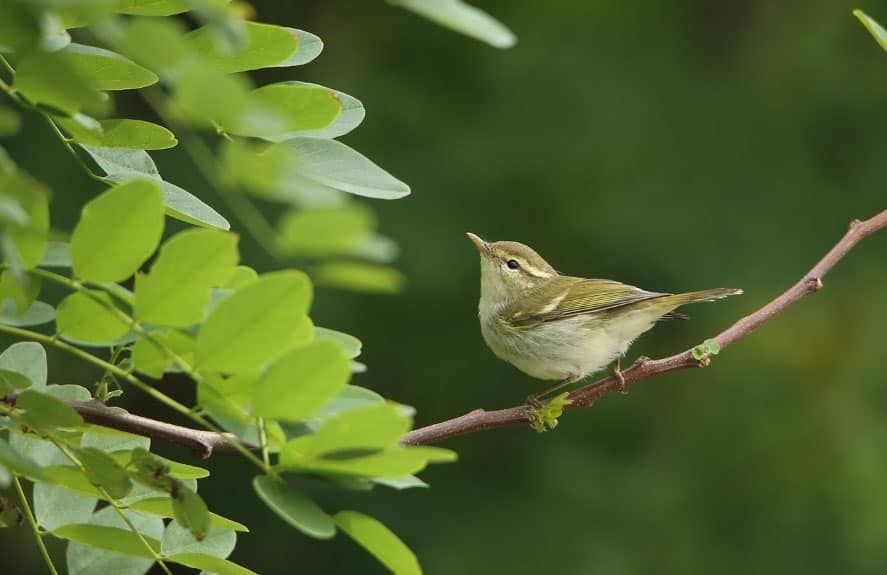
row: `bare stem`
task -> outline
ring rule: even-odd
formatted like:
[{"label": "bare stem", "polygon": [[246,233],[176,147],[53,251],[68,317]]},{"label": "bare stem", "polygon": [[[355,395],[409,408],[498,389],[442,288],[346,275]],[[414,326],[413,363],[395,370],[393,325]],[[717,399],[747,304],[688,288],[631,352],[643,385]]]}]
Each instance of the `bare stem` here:
[{"label": "bare stem", "polygon": [[38,524],[22,488],[21,483],[16,473],[11,472],[13,484],[30,527],[34,535],[43,558],[48,568],[51,575],[57,575],[57,571],[54,565],[43,540]]}]

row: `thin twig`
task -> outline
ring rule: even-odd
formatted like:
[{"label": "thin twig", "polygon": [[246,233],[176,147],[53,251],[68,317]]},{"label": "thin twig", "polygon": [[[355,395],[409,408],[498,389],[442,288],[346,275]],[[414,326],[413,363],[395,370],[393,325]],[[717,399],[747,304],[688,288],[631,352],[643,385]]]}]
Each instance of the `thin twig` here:
[{"label": "thin twig", "polygon": [[[745,336],[805,296],[822,289],[822,279],[853,247],[870,234],[887,227],[887,209],[865,221],[854,220],[846,234],[816,265],[795,284],[783,293],[753,313],[742,318],[713,338],[723,349]],[[505,409],[490,411],[478,409],[461,416],[414,430],[406,435],[402,442],[408,445],[435,443],[453,436],[488,429],[529,424],[531,409],[527,404]],[[695,359],[689,350],[665,358],[654,360],[642,357],[628,369],[623,371],[624,382],[626,386],[663,374],[683,369],[703,366],[707,362]],[[572,403],[566,406],[566,410],[589,406],[601,396],[619,389],[619,381],[614,375],[581,387],[568,395]]]},{"label": "thin twig", "polygon": [[22,488],[18,475],[12,471],[12,481],[21,504],[24,513],[31,529],[35,537],[42,556],[49,570],[51,575],[57,575],[58,573],[50,556],[43,540],[42,534],[37,523],[36,519]]}]

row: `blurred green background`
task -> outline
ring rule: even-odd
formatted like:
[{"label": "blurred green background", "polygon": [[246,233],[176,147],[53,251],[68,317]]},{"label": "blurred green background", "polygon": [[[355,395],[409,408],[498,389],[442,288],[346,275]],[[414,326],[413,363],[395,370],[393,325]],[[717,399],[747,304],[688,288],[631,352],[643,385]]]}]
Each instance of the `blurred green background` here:
[{"label": "blurred green background", "polygon": [[[845,232],[848,221],[885,209],[885,135],[887,131],[887,56],[849,12],[857,6],[887,24],[887,4],[826,1],[740,2],[603,0],[531,2],[477,1],[517,32],[519,43],[512,50],[498,51],[373,0],[284,2],[255,1],[256,19],[307,29],[327,45],[321,57],[305,67],[261,72],[259,82],[300,79],[342,90],[361,99],[369,112],[361,128],[342,139],[411,185],[414,195],[398,202],[373,202],[384,232],[400,242],[408,290],[390,298],[319,289],[313,319],[362,338],[368,371],[354,381],[418,408],[417,426],[481,408],[514,405],[541,385],[493,356],[481,339],[476,313],[479,279],[477,256],[463,232],[529,243],[563,273],[616,279],[661,292],[741,286],[747,295],[687,309],[693,321],[664,323],[636,343],[628,356],[670,354],[698,343],[769,300],[798,279]],[[633,386],[628,396],[608,396],[588,410],[568,414],[556,432],[541,435],[519,428],[480,433],[448,441],[462,459],[423,473],[432,489],[348,494],[315,491],[328,510],[356,507],[377,516],[412,546],[428,574],[884,573],[887,568],[887,387],[883,363],[887,294],[887,234],[867,240],[825,279],[825,288],[720,355],[707,370],[685,371]],[[250,525],[231,558],[262,573],[382,573],[382,567],[344,536],[325,543],[308,539],[275,518],[248,489],[251,471],[232,455],[215,455],[201,491],[214,510]],[[54,188],[53,222],[70,230],[80,205],[98,190],[32,116],[24,133],[6,144],[16,161]],[[164,176],[218,207],[224,207],[179,151],[153,153]],[[95,371],[50,349],[51,382],[90,384]],[[42,569],[30,534],[24,528],[0,541],[28,573]],[[249,238],[242,238],[243,259],[260,270],[274,267]],[[170,415],[132,391],[124,399],[132,410],[169,419]],[[165,391],[190,402],[191,385],[173,378],[161,385]],[[137,99],[120,101],[120,115],[151,117]],[[162,445],[161,452],[188,461],[189,455]]]}]

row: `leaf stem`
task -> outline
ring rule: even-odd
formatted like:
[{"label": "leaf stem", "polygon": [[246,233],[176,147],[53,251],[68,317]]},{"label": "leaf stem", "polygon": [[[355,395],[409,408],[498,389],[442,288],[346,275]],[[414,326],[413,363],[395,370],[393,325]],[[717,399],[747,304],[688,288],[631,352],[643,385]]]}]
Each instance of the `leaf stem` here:
[{"label": "leaf stem", "polygon": [[257,420],[258,433],[263,461],[266,467],[270,469],[270,460],[268,444],[268,440],[265,420],[264,417],[258,417]]},{"label": "leaf stem", "polygon": [[[127,516],[117,500],[109,494],[103,486],[93,483],[92,485],[97,489],[102,496],[114,509],[127,526],[138,538],[154,559],[167,575],[173,575],[161,556],[150,544]],[[84,476],[88,477],[87,470],[81,461],[70,451],[69,447],[54,437],[50,436],[46,436],[79,470]]]},{"label": "leaf stem", "polygon": [[11,471],[12,481],[15,487],[16,492],[31,529],[34,534],[42,556],[49,570],[52,575],[59,575],[54,565],[46,547],[34,515],[22,488],[21,483],[17,474]]},{"label": "leaf stem", "polygon": [[154,399],[210,430],[217,433],[234,448],[266,473],[275,474],[273,468],[265,466],[264,462],[237,441],[225,435],[224,431],[207,419],[195,413],[186,406],[156,389],[127,371],[65,342],[60,340],[55,336],[50,336],[29,330],[7,325],[0,324],[0,332],[5,332],[26,339],[41,342],[68,352],[87,362],[91,363],[122,378]]},{"label": "leaf stem", "polygon": [[[175,122],[165,110],[167,106],[166,97],[162,91],[149,88],[140,91],[144,99],[157,115],[167,123],[175,126],[175,131],[182,146],[204,178],[217,192],[237,216],[252,236],[268,254],[278,261],[282,259],[283,255],[278,247],[274,229],[258,208],[243,195],[236,190],[221,176],[222,170],[212,152],[200,136],[185,126]],[[220,130],[219,135],[230,141],[230,135]]]}]

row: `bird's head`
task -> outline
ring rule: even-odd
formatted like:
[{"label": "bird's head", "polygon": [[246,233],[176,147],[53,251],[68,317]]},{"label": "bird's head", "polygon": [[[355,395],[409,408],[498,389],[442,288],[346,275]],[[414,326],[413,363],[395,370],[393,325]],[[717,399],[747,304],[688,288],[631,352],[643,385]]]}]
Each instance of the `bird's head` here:
[{"label": "bird's head", "polygon": [[529,290],[540,287],[559,274],[535,251],[526,244],[510,241],[487,242],[478,236],[470,232],[466,234],[480,253],[481,267],[481,301],[505,302],[514,300]]}]

